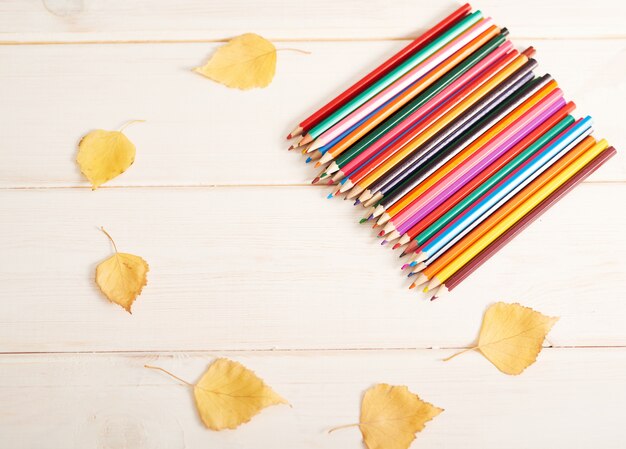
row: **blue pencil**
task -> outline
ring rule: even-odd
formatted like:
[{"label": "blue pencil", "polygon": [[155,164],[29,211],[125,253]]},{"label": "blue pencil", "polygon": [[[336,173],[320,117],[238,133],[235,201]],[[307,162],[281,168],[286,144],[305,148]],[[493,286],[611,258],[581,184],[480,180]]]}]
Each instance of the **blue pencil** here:
[{"label": "blue pencil", "polygon": [[588,116],[574,124],[552,143],[536,155],[490,191],[485,197],[461,216],[450,226],[424,246],[411,265],[424,262],[428,265],[483,221],[570,150],[592,132],[592,118]]},{"label": "blue pencil", "polygon": [[[317,149],[314,154],[318,152],[323,155],[345,137],[357,128],[377,112],[381,108],[377,109],[371,114],[367,116],[362,120],[357,123],[342,134],[327,144]],[[306,163],[308,163],[312,160],[312,156],[307,158]]]}]

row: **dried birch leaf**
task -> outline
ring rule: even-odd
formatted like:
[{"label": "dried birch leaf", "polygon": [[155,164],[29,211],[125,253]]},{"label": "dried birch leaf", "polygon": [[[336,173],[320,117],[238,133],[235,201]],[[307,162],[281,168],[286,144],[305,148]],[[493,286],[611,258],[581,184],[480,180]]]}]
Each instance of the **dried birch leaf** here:
[{"label": "dried birch leaf", "polygon": [[552,317],[546,316],[532,309],[516,303],[512,304],[498,302],[489,307],[484,316],[477,346],[456,354],[446,360],[471,350],[478,350],[501,371],[507,374],[515,375],[519,374],[536,361],[538,355],[542,348],[542,343],[554,324],[558,321],[558,317]]},{"label": "dried birch leaf", "polygon": [[366,391],[362,401],[360,423],[351,425],[338,427],[330,431],[346,427],[358,426],[363,436],[363,440],[368,449],[407,449],[415,438],[415,434],[423,430],[426,423],[441,413],[442,409],[420,399],[418,395],[411,393],[406,386],[393,386],[386,384],[377,384]]},{"label": "dried birch leaf", "polygon": [[119,253],[114,241],[106,231],[102,229],[114,246],[115,253],[110,257],[99,264],[96,269],[96,275],[95,280],[100,289],[110,301],[123,307],[127,312],[131,313],[131,306],[144,287],[147,283],[147,274],[149,267],[146,261],[142,258],[138,256],[126,253]]},{"label": "dried birch leaf", "polygon": [[248,421],[266,407],[279,404],[284,404],[288,402],[277,394],[249,369],[239,363],[223,358],[214,361],[205,372],[197,384],[191,384],[161,368],[146,365],[147,368],[160,370],[189,386],[193,389],[196,406],[201,419],[207,428],[217,431],[227,429],[233,429]]},{"label": "dried birch leaf", "polygon": [[194,69],[194,71],[204,76],[229,87],[245,90],[257,87],[267,87],[274,77],[276,65],[276,48],[272,43],[258,35],[252,33],[248,33],[234,38],[218,49],[205,65]]},{"label": "dried birch leaf", "polygon": [[108,131],[99,129],[89,133],[82,138],[78,146],[78,154],[76,159],[81,171],[91,183],[93,191],[101,185],[123,173],[133,164],[135,157],[136,149],[134,145],[122,132],[125,127],[132,123],[140,121],[140,120],[129,122],[119,131]]}]

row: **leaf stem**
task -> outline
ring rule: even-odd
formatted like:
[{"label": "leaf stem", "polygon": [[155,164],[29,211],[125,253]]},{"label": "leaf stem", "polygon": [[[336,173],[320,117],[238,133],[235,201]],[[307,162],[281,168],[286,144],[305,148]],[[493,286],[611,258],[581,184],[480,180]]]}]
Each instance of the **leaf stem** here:
[{"label": "leaf stem", "polygon": [[299,49],[295,48],[280,48],[275,50],[278,52],[279,51],[289,51],[298,52],[298,53],[310,55],[312,52]]},{"label": "leaf stem", "polygon": [[136,123],[142,123],[146,121],[147,120],[137,119],[135,120],[131,120],[122,125],[122,126],[119,130],[119,132],[122,132],[129,126]]},{"label": "leaf stem", "polygon": [[157,370],[161,371],[189,387],[195,387],[194,385],[184,380],[168,371],[163,368],[155,366],[148,365],[144,365],[145,368]]},{"label": "leaf stem", "polygon": [[448,361],[458,356],[467,352],[472,351],[479,348],[477,346],[473,347],[467,348],[448,357],[443,359],[444,362]]},{"label": "leaf stem", "polygon": [[337,430],[345,429],[346,428],[357,427],[361,424],[357,423],[352,423],[354,424],[350,424],[338,426],[330,429],[328,431],[329,434]]},{"label": "leaf stem", "polygon": [[114,241],[109,233],[101,226],[100,228],[102,232],[106,235],[112,244],[116,253],[118,253],[118,250]]}]

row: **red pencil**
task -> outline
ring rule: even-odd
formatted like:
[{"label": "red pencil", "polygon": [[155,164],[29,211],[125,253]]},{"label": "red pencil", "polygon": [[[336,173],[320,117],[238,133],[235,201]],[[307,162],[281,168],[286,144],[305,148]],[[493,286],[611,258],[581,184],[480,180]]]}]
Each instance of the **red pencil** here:
[{"label": "red pencil", "polygon": [[286,138],[290,139],[301,134],[319,122],[382,76],[397,66],[409,56],[428,43],[468,13],[470,12],[471,7],[467,2],[450,15],[434,26],[375,69],[338,96],[304,120]]},{"label": "red pencil", "polygon": [[452,290],[509,242],[544,213],[547,210],[595,171],[609,159],[617,153],[614,147],[609,147],[601,153],[579,172],[550,195],[523,218],[494,241],[462,268],[445,281],[445,284],[439,287],[432,300],[447,293]]},{"label": "red pencil", "polygon": [[418,242],[413,239],[419,234],[470,193],[477,187],[507,164],[522,151],[538,139],[575,109],[575,104],[570,102],[562,108],[516,144],[497,160],[474,178],[462,188],[434,210],[422,220],[414,225],[401,239],[394,247],[394,249],[402,245],[411,241],[410,245],[405,249],[404,253],[408,253],[413,251],[418,247]]}]

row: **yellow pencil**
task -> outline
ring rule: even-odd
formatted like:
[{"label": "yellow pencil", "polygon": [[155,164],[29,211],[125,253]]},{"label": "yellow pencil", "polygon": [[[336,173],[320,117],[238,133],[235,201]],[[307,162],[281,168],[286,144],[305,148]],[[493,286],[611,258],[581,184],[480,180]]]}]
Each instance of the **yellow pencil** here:
[{"label": "yellow pencil", "polygon": [[448,264],[441,269],[432,279],[428,285],[427,289],[431,290],[445,282],[451,276],[469,262],[484,249],[546,198],[569,179],[582,169],[600,153],[608,147],[608,143],[604,138],[559,173],[532,196],[515,209],[464,251]]}]

